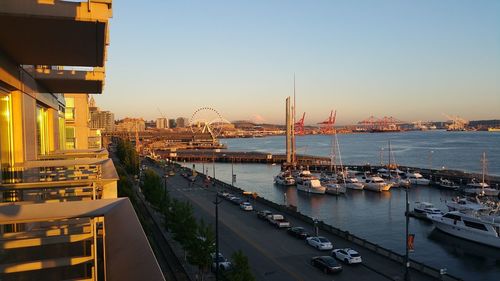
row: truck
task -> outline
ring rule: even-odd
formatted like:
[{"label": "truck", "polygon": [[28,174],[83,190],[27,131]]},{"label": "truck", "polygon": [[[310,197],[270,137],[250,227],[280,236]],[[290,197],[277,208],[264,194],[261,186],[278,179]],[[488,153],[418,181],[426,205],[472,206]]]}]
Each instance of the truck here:
[{"label": "truck", "polygon": [[283,215],[279,214],[272,214],[268,216],[268,221],[273,225],[279,228],[286,228],[290,227],[290,223],[285,219]]}]

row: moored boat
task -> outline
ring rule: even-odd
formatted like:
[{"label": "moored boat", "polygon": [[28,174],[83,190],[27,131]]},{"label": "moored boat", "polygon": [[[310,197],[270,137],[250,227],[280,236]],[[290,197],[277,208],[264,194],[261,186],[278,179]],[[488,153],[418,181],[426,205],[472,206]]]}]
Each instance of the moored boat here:
[{"label": "moored boat", "polygon": [[289,171],[283,171],[274,177],[274,180],[277,185],[289,186],[295,185],[295,179],[294,179]]},{"label": "moored boat", "polygon": [[297,182],[297,190],[309,193],[318,194],[325,194],[326,190],[325,186],[321,185],[321,183],[318,179],[312,178],[313,179],[308,179]]},{"label": "moored boat", "polygon": [[432,215],[428,216],[436,228],[448,234],[472,241],[483,244],[495,247],[500,249],[500,216],[481,216],[468,213],[464,213],[456,211],[452,211],[442,215]]},{"label": "moored boat", "polygon": [[407,179],[409,180],[411,184],[418,185],[428,185],[430,184],[430,180],[429,179],[425,179],[421,174],[417,172],[412,172],[414,173],[407,172],[406,175]]},{"label": "moored boat", "polygon": [[347,193],[346,192],[346,187],[344,184],[334,183],[329,183],[324,187],[326,188],[325,192],[329,194],[335,195],[339,195]]},{"label": "moored boat", "polygon": [[347,188],[357,190],[361,190],[364,188],[364,184],[360,182],[357,178],[352,177],[348,177],[345,179],[346,187]]},{"label": "moored boat", "polygon": [[428,202],[415,202],[415,205],[413,214],[415,217],[427,219],[429,215],[436,215],[443,214],[443,212],[437,208],[435,208],[433,204]]},{"label": "moored boat", "polygon": [[451,189],[455,190],[459,188],[459,185],[455,184],[453,181],[446,179],[441,178],[439,182],[438,183],[439,186],[447,189]]},{"label": "moored boat", "polygon": [[375,192],[387,191],[391,188],[391,184],[390,184],[386,182],[381,178],[377,176],[371,176],[373,177],[367,176],[369,177],[364,177],[364,189],[366,190],[377,191]]}]

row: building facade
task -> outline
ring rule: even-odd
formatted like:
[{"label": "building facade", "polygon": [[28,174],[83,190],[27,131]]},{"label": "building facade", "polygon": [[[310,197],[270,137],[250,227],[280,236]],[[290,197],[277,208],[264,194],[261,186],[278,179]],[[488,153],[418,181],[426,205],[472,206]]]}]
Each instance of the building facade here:
[{"label": "building facade", "polygon": [[167,118],[157,118],[156,121],[156,128],[158,129],[162,129],[169,128],[168,126],[168,122]]},{"label": "building facade", "polygon": [[[93,136],[89,127],[88,94],[102,94],[108,37],[108,21],[112,14],[112,0],[74,1],[2,0],[0,4],[0,220],[0,280],[143,280],[145,275],[150,280],[165,280],[128,198],[117,198],[117,173],[106,149],[90,149],[89,138]],[[141,264],[136,263],[136,256],[141,256]]]},{"label": "building facade", "polygon": [[115,131],[122,132],[136,132],[136,131],[140,132],[145,131],[146,125],[145,126],[145,121],[141,118],[125,118],[121,120],[115,125]]}]

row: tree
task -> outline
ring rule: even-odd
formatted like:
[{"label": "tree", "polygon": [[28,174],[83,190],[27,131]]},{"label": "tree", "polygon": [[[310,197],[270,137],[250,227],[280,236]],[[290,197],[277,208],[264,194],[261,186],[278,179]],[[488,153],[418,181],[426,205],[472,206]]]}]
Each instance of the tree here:
[{"label": "tree", "polygon": [[195,240],[197,232],[197,228],[196,219],[194,218],[193,209],[192,205],[188,202],[182,202],[174,199],[171,204],[167,210],[166,221],[168,227],[173,234],[173,238],[177,241],[186,249],[188,246],[190,241]]},{"label": "tree", "polygon": [[199,273],[202,281],[205,272],[206,272],[212,263],[212,259],[211,254],[215,252],[215,235],[211,225],[207,225],[202,219],[197,226],[197,230],[196,237],[192,240],[188,242],[187,247],[187,258],[188,262],[194,265],[198,266]]},{"label": "tree", "polygon": [[161,178],[155,171],[147,169],[144,174],[144,180],[142,186],[142,190],[146,199],[152,204],[159,208],[165,207],[163,205],[164,198],[168,197],[164,188],[162,184]]},{"label": "tree", "polygon": [[134,147],[130,141],[121,139],[118,139],[117,144],[117,155],[120,160],[124,166],[128,173],[135,174],[137,174],[139,170],[139,158],[137,153]]},{"label": "tree", "polygon": [[226,276],[228,280],[233,281],[255,281],[255,278],[251,272],[250,265],[249,267],[248,259],[243,253],[241,250],[236,251],[231,257],[233,266],[232,271],[228,272]]}]

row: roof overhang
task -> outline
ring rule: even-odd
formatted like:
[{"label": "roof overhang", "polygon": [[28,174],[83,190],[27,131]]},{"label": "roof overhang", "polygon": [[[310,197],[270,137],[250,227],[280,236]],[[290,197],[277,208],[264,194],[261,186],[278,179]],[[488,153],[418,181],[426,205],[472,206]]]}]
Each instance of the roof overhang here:
[{"label": "roof overhang", "polygon": [[106,58],[106,46],[108,42],[108,19],[112,16],[111,7],[111,0],[96,0],[85,2],[68,2],[56,0],[49,1],[31,0],[2,0],[0,6],[0,49],[19,64],[32,65],[95,66],[103,66]]},{"label": "roof overhang", "polygon": [[34,78],[48,90],[53,93],[78,93],[101,94],[103,88],[105,75],[103,68],[95,68],[91,71],[77,70],[57,70],[45,68],[36,68],[34,72]]}]

